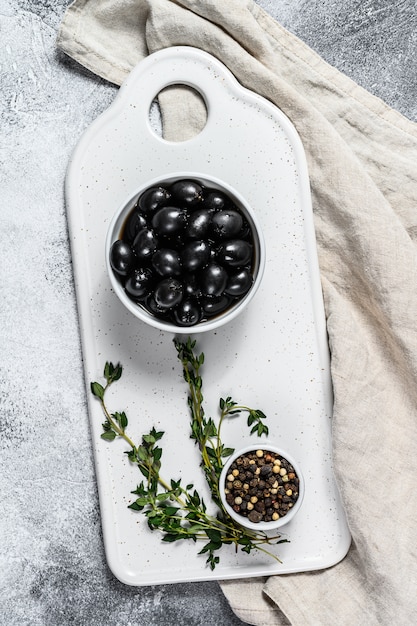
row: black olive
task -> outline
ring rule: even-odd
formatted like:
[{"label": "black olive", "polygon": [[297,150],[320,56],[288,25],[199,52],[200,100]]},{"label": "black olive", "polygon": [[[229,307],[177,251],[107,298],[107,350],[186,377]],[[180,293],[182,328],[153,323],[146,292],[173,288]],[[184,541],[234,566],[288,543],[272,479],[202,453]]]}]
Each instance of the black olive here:
[{"label": "black olive", "polygon": [[152,271],[148,268],[134,268],[128,276],[125,283],[125,289],[129,296],[134,299],[143,299],[148,293],[153,281]]},{"label": "black olive", "polygon": [[228,275],[224,268],[216,263],[211,263],[199,273],[199,279],[201,290],[204,295],[215,296],[221,295],[227,283]]},{"label": "black olive", "polygon": [[187,221],[187,215],[186,211],[177,207],[167,206],[158,210],[154,215],[152,219],[152,225],[156,233],[160,236],[172,237],[177,235],[185,228]]},{"label": "black olive", "polygon": [[181,282],[174,278],[166,278],[159,282],[154,291],[154,296],[156,304],[163,310],[171,309],[179,304],[183,297],[183,287]]},{"label": "black olive", "polygon": [[171,197],[171,195],[168,190],[160,186],[156,186],[148,189],[143,192],[139,199],[138,204],[143,213],[148,214],[152,214],[161,207],[166,206]]},{"label": "black olive", "polygon": [[219,314],[227,309],[230,305],[232,301],[232,298],[224,294],[218,297],[206,297],[201,300],[201,305],[204,313],[209,317]]},{"label": "black olive", "polygon": [[145,218],[142,214],[138,212],[137,208],[130,213],[123,232],[123,239],[130,243],[132,243],[135,237],[140,230],[148,226]]},{"label": "black olive", "polygon": [[202,200],[203,196],[202,194],[203,190],[201,185],[195,181],[189,180],[178,180],[170,186],[170,191],[174,200],[186,207],[196,207]]},{"label": "black olive", "polygon": [[182,275],[182,281],[184,289],[184,294],[187,296],[192,296],[198,299],[201,295],[201,289],[196,276],[197,275],[190,273]]},{"label": "black olive", "polygon": [[251,228],[248,222],[244,219],[241,231],[238,234],[238,238],[241,239],[246,239],[251,240]]},{"label": "black olive", "polygon": [[243,240],[238,239],[234,240],[229,240],[220,247],[217,257],[220,263],[233,267],[241,267],[250,263],[252,256],[252,248],[251,244]]},{"label": "black olive", "polygon": [[199,208],[191,213],[189,217],[185,232],[186,236],[191,239],[202,239],[206,237],[209,231],[212,217],[213,211],[206,208]]},{"label": "black olive", "polygon": [[202,310],[196,300],[190,299],[185,299],[174,309],[173,314],[173,318],[176,323],[181,326],[191,326],[197,324],[201,320],[202,316]]},{"label": "black olive", "polygon": [[239,297],[245,294],[250,288],[253,282],[253,278],[250,272],[247,268],[244,268],[231,275],[228,277],[226,286],[224,290],[226,294],[235,297]]},{"label": "black olive", "polygon": [[179,253],[175,250],[166,248],[159,248],[154,254],[152,258],[152,265],[159,275],[166,277],[173,276],[179,276],[181,273],[181,262]]},{"label": "black olive", "polygon": [[132,246],[134,251],[139,259],[144,260],[150,259],[156,250],[158,246],[158,241],[154,233],[151,229],[145,228],[139,231],[135,238]]},{"label": "black olive", "polygon": [[135,255],[131,247],[126,243],[122,240],[116,240],[112,245],[110,252],[110,263],[112,268],[115,272],[121,276],[126,276],[132,267],[135,260]]},{"label": "black olive", "polygon": [[204,203],[205,207],[210,209],[221,210],[225,208],[229,203],[227,198],[225,194],[220,191],[215,190],[213,191],[209,191],[204,197]]},{"label": "black olive", "polygon": [[217,239],[224,239],[234,237],[237,235],[242,228],[243,224],[243,219],[241,214],[237,211],[233,209],[225,209],[215,213],[212,218],[211,223],[211,231],[213,236]]},{"label": "black olive", "polygon": [[203,240],[195,240],[197,241],[192,241],[185,245],[181,253],[181,260],[183,268],[189,272],[194,272],[201,269],[207,265],[210,259],[211,251],[209,244]]},{"label": "black olive", "polygon": [[153,293],[150,293],[145,299],[142,303],[145,308],[152,314],[160,318],[167,318],[168,312],[157,304]]}]

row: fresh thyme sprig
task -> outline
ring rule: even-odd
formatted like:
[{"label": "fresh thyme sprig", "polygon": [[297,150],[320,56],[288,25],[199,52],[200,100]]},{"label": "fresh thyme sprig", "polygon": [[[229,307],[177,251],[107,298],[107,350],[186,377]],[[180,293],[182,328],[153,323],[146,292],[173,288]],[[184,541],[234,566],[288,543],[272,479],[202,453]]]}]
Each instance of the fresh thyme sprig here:
[{"label": "fresh thyme sprig", "polygon": [[268,435],[268,429],[263,421],[266,417],[263,412],[236,403],[229,397],[219,400],[220,416],[217,426],[212,418],[206,419],[204,414],[201,371],[204,361],[204,354],[196,355],[194,351],[196,342],[189,338],[185,343],[175,339],[174,343],[183,368],[183,374],[189,388],[188,404],[191,416],[191,438],[195,439],[201,453],[201,464],[214,502],[218,508],[216,515],[210,515],[203,499],[191,483],[183,487],[181,480],[166,480],[160,475],[162,450],[158,445],[164,433],[153,428],[143,436],[140,444],[136,445],[127,433],[128,419],[125,412],[110,413],[105,400],[106,393],[110,386],[122,377],[122,366],[107,362],[104,369],[105,385],[95,382],[91,383],[91,392],[100,402],[105,418],[101,437],[108,442],[120,437],[130,446],[126,453],[130,462],[136,464],[144,479],[132,493],[137,497],[128,507],[133,510],[142,512],[146,516],[149,529],[162,531],[164,542],[188,540],[205,542],[199,553],[207,556],[207,563],[212,570],[219,562],[218,550],[224,545],[234,544],[236,549],[240,549],[248,554],[255,550],[261,551],[280,561],[276,555],[267,550],[264,546],[285,542],[278,536],[270,537],[262,531],[253,531],[243,528],[230,517],[222,506],[219,489],[219,477],[225,461],[234,452],[232,448],[225,447],[221,440],[220,433],[222,424],[225,419],[244,412],[248,414],[247,422],[252,434]]},{"label": "fresh thyme sprig", "polygon": [[219,479],[225,460],[234,452],[233,448],[225,447],[220,439],[222,423],[227,417],[236,416],[243,412],[248,412],[247,424],[252,427],[251,434],[268,435],[269,431],[267,426],[262,422],[267,418],[262,411],[237,404],[230,396],[225,399],[221,398],[219,402],[220,414],[218,426],[211,417],[206,420],[203,406],[202,379],[200,371],[204,363],[204,354],[197,355],[193,352],[197,341],[188,338],[185,343],[174,338],[174,343],[180,360],[182,364],[184,378],[188,385],[189,389],[188,403],[191,415],[191,438],[195,439],[200,449],[202,459],[201,464],[214,501],[222,510],[222,505],[219,492]]}]

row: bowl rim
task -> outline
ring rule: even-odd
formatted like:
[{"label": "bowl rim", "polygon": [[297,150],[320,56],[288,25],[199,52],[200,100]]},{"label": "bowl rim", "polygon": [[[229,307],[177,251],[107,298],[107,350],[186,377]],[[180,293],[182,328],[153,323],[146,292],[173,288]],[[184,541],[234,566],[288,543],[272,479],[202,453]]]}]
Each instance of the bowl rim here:
[{"label": "bowl rim", "polygon": [[[136,187],[118,207],[109,223],[105,243],[105,261],[108,275],[114,292],[125,307],[138,319],[157,329],[178,334],[193,334],[214,330],[235,319],[246,307],[253,298],[258,290],[264,274],[266,258],[265,247],[265,241],[261,225],[255,211],[251,205],[237,189],[219,177],[190,170],[181,170],[166,173],[145,181]],[[229,309],[225,313],[191,326],[178,326],[171,322],[167,322],[154,316],[139,305],[134,303],[125,293],[110,264],[110,252],[111,246],[117,238],[116,233],[118,233],[128,214],[132,209],[140,194],[147,189],[167,181],[170,184],[179,179],[191,179],[202,182],[206,182],[214,187],[224,191],[238,201],[238,206],[249,219],[258,253],[258,263],[253,283],[248,292]]]},{"label": "bowl rim", "polygon": [[[275,530],[291,522],[301,507],[305,493],[305,482],[303,474],[299,464],[292,455],[285,449],[269,441],[259,442],[259,445],[253,444],[249,444],[235,451],[227,460],[222,469],[219,480],[219,490],[221,501],[225,511],[240,525],[248,529],[262,531]],[[276,453],[286,459],[293,467],[299,479],[299,495],[297,501],[288,513],[284,516],[275,521],[254,523],[234,511],[231,506],[227,503],[224,485],[226,476],[233,461],[246,453],[257,450],[270,451]]]}]

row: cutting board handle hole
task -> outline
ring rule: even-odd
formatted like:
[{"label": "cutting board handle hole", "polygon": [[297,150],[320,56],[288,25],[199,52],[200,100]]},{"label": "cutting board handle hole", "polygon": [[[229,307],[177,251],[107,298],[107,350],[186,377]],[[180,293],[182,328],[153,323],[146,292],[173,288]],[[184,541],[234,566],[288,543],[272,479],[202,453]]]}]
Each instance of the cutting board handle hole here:
[{"label": "cutting board handle hole", "polygon": [[155,97],[149,110],[149,119],[152,130],[161,138],[167,141],[176,142],[181,142],[189,140],[200,134],[206,125],[208,117],[208,111],[204,96],[196,89],[184,84],[174,84],[166,87],[160,91]]}]

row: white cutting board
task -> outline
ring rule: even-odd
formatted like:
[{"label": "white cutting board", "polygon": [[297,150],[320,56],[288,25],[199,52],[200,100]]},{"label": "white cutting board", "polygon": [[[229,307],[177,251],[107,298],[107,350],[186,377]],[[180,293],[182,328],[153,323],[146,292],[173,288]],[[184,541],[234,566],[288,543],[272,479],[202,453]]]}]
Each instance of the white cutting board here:
[{"label": "white cutting board", "polygon": [[[282,535],[291,540],[274,548],[282,563],[261,554],[236,553],[231,546],[222,547],[220,563],[212,572],[194,543],[163,544],[159,533],[149,531],[144,516],[127,508],[141,475],[127,460],[124,441],[106,442],[100,438],[103,419],[98,401],[89,394],[89,411],[106,553],[110,569],[124,584],[137,585],[240,578],[313,570],[329,567],[342,559],[349,548],[350,536],[332,472],[331,437],[332,397],[328,350],[306,162],[301,141],[289,120],[270,102],[243,88],[217,58],[191,47],[172,47],[149,56],[132,71],[111,106],[85,131],[70,160],[66,183],[66,196],[87,388],[92,380],[101,380],[105,361],[122,362],[124,375],[113,387],[108,399],[111,411],[125,410],[129,419],[129,434],[137,443],[152,426],[165,431],[161,474],[168,478],[183,478],[183,485],[191,482],[210,500],[199,465],[198,451],[189,436],[187,390],[170,334],[150,328],[125,309],[111,289],[103,255],[107,227],[115,211],[141,183],[161,175],[185,171],[206,173],[218,177],[237,189],[255,209],[265,235],[267,253],[266,268],[261,287],[245,312],[220,330],[194,336],[206,357],[203,375],[206,416],[216,417],[219,397],[231,396],[238,402],[263,410],[268,416],[269,440],[286,450],[300,463],[306,482],[306,495],[297,517],[282,528]],[[169,84],[187,84],[202,94],[209,116],[202,132],[186,142],[167,142],[152,131],[148,110],[159,91]],[[259,439],[249,434],[244,417],[225,426],[222,439],[227,446],[238,448]]]}]

